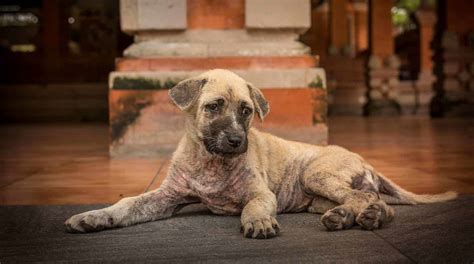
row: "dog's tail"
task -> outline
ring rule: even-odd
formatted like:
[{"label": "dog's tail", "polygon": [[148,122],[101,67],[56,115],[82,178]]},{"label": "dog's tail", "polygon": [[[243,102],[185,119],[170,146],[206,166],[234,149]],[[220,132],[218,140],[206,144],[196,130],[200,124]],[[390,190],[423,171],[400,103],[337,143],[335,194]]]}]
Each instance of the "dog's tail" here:
[{"label": "dog's tail", "polygon": [[380,173],[371,168],[371,173],[373,178],[376,183],[376,187],[378,187],[378,191],[382,200],[389,204],[422,204],[442,202],[454,199],[459,195],[455,192],[451,191],[439,194],[416,194],[408,191],[396,184]]}]

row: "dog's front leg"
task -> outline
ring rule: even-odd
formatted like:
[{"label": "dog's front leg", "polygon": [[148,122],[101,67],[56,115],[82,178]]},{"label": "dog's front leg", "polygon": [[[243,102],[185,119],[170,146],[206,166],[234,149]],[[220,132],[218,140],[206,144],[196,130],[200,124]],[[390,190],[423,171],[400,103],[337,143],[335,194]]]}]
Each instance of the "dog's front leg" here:
[{"label": "dog's front leg", "polygon": [[192,201],[184,195],[173,188],[168,188],[167,186],[163,186],[154,191],[148,192],[138,196],[125,198],[113,205],[102,209],[85,212],[71,217],[65,223],[67,231],[75,233],[92,232],[117,227],[122,227],[136,224],[170,217],[175,211],[179,205],[188,203]]},{"label": "dog's front leg", "polygon": [[241,217],[242,231],[245,237],[261,239],[274,237],[278,234],[280,227],[275,217],[276,217],[277,203],[275,195],[269,190],[259,192],[255,193],[243,209]]}]

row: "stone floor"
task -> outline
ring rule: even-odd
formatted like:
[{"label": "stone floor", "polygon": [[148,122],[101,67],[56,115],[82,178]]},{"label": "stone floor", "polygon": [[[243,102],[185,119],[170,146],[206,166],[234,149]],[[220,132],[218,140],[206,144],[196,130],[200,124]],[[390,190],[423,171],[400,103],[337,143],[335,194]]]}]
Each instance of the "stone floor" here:
[{"label": "stone floor", "polygon": [[[124,196],[135,195],[159,186],[166,174],[168,157],[156,159],[119,159],[109,160],[108,155],[108,126],[104,124],[17,124],[0,126],[0,204],[8,205],[23,204],[79,204],[112,203]],[[329,144],[337,144],[359,153],[388,177],[408,190],[421,193],[435,193],[453,189],[463,193],[474,193],[474,119],[442,119],[432,120],[425,118],[396,117],[386,118],[333,117],[329,121]],[[287,130],[285,137],[306,139],[311,138],[310,132],[301,129]]]}]

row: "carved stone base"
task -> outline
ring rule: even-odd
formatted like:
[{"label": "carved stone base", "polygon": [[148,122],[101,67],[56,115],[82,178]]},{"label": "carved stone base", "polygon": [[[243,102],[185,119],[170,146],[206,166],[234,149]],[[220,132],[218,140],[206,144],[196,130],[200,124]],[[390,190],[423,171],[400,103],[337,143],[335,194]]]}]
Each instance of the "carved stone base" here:
[{"label": "carved stone base", "polygon": [[441,46],[436,50],[437,54],[435,57],[438,65],[436,72],[437,76],[437,80],[435,84],[435,95],[430,105],[430,112],[433,117],[441,117],[447,115],[463,115],[472,116],[474,113],[474,47],[462,45],[459,40],[459,36],[455,32],[444,31],[441,41]]},{"label": "carved stone base", "polygon": [[367,99],[366,103],[363,108],[363,113],[365,116],[372,115],[383,115],[402,114],[402,109],[399,100],[399,81],[398,77],[400,62],[398,58],[394,55],[384,60],[374,55],[372,55],[369,60],[368,64],[367,81],[368,90],[366,95]]}]

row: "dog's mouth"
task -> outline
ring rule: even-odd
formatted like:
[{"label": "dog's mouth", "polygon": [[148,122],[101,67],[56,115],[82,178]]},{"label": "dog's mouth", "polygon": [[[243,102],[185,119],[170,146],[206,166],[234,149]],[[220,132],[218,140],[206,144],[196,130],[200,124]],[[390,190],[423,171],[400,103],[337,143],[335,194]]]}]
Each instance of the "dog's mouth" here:
[{"label": "dog's mouth", "polygon": [[238,144],[234,142],[230,142],[226,140],[222,140],[221,138],[204,138],[203,141],[205,147],[207,151],[211,154],[217,155],[226,158],[230,158],[238,156],[246,152],[248,147],[247,139],[243,138]]},{"label": "dog's mouth", "polygon": [[236,157],[246,152],[247,149],[245,147],[245,149],[237,151],[218,151],[214,152],[214,154],[227,158],[231,158]]}]

